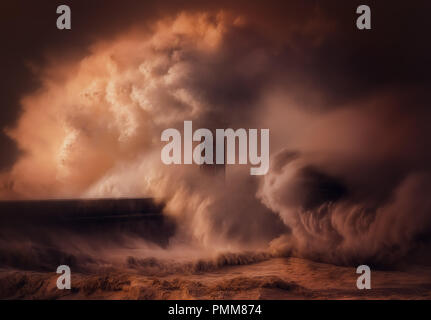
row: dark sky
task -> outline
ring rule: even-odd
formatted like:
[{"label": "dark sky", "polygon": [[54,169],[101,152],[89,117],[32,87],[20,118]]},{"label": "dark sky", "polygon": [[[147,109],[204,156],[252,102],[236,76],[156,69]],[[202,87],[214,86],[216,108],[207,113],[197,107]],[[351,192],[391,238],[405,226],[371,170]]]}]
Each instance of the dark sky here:
[{"label": "dark sky", "polygon": [[[138,22],[143,22],[184,9],[215,9],[226,8],[246,13],[256,20],[262,20],[274,36],[281,39],[291,20],[305,20],[315,10],[320,10],[338,24],[336,29],[314,55],[311,63],[305,67],[314,70],[309,80],[327,87],[328,104],[335,105],[341,101],[370,93],[384,86],[414,86],[418,91],[419,105],[427,106],[431,54],[429,36],[430,25],[429,12],[431,5],[426,1],[207,1],[103,1],[99,0],[83,1],[13,1],[7,0],[0,3],[0,26],[2,42],[1,55],[0,127],[13,126],[20,112],[19,99],[25,94],[38,88],[37,78],[33,75],[30,66],[43,67],[46,56],[80,56],[85,54],[87,46],[97,39],[111,37],[123,29]],[[2,132],[0,136],[0,170],[8,170],[18,155],[16,144]],[[356,6],[365,3],[371,6],[372,12],[372,31],[359,31],[355,28]],[[61,4],[69,4],[72,10],[72,31],[61,31],[56,29],[56,7]]]}]

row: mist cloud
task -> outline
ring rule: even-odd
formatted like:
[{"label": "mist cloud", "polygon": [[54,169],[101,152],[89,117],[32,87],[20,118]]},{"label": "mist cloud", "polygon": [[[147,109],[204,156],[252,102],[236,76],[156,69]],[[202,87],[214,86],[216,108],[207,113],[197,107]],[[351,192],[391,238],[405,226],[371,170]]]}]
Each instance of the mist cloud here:
[{"label": "mist cloud", "polygon": [[[40,73],[42,87],[22,99],[23,111],[16,127],[8,131],[24,153],[3,177],[2,198],[89,197],[154,197],[166,203],[166,213],[178,220],[179,228],[175,241],[227,249],[264,249],[269,246],[277,252],[344,264],[368,260],[382,263],[396,261],[426,242],[430,222],[429,181],[429,142],[423,142],[423,137],[429,136],[428,124],[423,119],[429,118],[423,86],[393,84],[358,93],[351,90],[352,98],[346,98],[338,73],[326,72],[330,83],[319,83],[324,70],[320,54],[327,53],[327,44],[334,40],[334,21],[319,10],[314,11],[314,23],[292,20],[286,35],[263,33],[265,21],[254,21],[246,14],[240,15],[230,11],[185,12],[163,18],[146,29],[137,25],[111,40],[98,42],[92,45],[87,56],[79,60],[55,60]],[[184,120],[191,120],[200,128],[271,128],[271,163],[269,173],[263,177],[250,177],[248,170],[235,166],[226,168],[226,179],[207,174],[196,166],[164,166],[160,160],[160,133],[167,128],[181,128]]]}]

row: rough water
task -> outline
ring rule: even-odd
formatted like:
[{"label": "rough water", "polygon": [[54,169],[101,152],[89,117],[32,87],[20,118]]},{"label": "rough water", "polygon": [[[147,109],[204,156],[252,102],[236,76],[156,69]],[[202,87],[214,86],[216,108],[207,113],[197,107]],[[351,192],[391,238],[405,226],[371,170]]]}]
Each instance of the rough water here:
[{"label": "rough water", "polygon": [[229,264],[228,258],[219,258],[219,264],[202,261],[188,264],[170,264],[170,268],[155,259],[149,259],[138,262],[129,258],[129,266],[123,269],[113,268],[100,269],[96,272],[78,273],[72,272],[72,290],[58,290],[56,286],[57,274],[53,272],[22,271],[10,269],[0,269],[0,298],[5,299],[431,299],[431,268],[421,267],[388,271],[372,270],[372,289],[359,291],[356,287],[356,268],[320,263],[298,258],[268,258],[260,256],[261,261],[256,257],[252,259],[238,258]]},{"label": "rough water", "polygon": [[[176,228],[160,214],[148,214],[157,211],[149,199],[125,199],[118,201],[108,199],[104,200],[35,201],[22,203],[8,202],[1,203],[3,211],[0,233],[0,299],[431,299],[431,267],[418,251],[414,260],[406,259],[404,263],[380,265],[368,263],[371,269],[371,290],[359,290],[356,286],[356,264],[323,263],[326,258],[313,259],[296,256],[282,250],[271,250],[277,245],[249,250],[228,250],[215,247],[211,248],[176,237],[174,232]],[[59,274],[55,272],[59,265],[68,265],[71,270],[71,290],[59,290],[56,285]],[[32,219],[22,219],[30,211]]]},{"label": "rough water", "polygon": [[5,268],[0,269],[0,298],[5,299],[184,299],[431,299],[431,268],[427,267],[403,268],[403,270],[372,270],[372,288],[368,290],[358,290],[356,286],[356,268],[331,265],[293,257],[287,258],[274,257],[264,254],[249,254],[224,254],[212,259],[179,263],[172,260],[161,260],[154,258],[138,259],[129,257],[123,267],[108,266],[85,272],[72,272],[71,283],[71,290],[58,290],[56,284],[58,275],[54,272],[27,271]]}]

